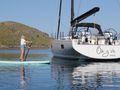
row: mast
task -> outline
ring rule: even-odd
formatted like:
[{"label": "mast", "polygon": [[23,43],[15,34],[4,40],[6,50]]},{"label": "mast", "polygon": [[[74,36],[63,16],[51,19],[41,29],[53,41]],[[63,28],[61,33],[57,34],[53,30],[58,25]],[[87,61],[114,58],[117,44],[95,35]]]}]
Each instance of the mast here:
[{"label": "mast", "polygon": [[62,0],[60,0],[59,13],[58,23],[57,34],[57,40],[59,36],[60,25],[61,19],[61,14],[62,4]]},{"label": "mast", "polygon": [[74,0],[71,0],[71,19],[70,23],[71,27],[69,34],[70,37],[72,34],[72,38],[74,36],[73,31],[73,27],[71,23],[74,19]]},{"label": "mast", "polygon": [[74,17],[74,0],[71,0],[71,21],[73,21]]}]

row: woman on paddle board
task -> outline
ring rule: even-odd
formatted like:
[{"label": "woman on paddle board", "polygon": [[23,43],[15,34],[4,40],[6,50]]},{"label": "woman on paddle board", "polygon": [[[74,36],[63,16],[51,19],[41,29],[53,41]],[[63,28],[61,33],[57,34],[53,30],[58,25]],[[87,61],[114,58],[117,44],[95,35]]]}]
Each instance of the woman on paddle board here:
[{"label": "woman on paddle board", "polygon": [[[24,35],[21,36],[20,47],[21,49],[20,60],[23,61],[25,60],[25,50],[27,46],[26,46],[28,42],[29,44],[29,41],[27,41]],[[30,47],[29,46],[29,48],[30,48]]]}]

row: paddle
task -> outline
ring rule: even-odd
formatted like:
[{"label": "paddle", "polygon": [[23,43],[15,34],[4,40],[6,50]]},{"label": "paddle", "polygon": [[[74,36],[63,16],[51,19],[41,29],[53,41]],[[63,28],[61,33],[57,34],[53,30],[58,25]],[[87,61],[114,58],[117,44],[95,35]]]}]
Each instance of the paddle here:
[{"label": "paddle", "polygon": [[32,46],[32,42],[31,42],[29,43],[28,44],[28,49],[25,56],[24,61],[26,61],[30,48]]}]

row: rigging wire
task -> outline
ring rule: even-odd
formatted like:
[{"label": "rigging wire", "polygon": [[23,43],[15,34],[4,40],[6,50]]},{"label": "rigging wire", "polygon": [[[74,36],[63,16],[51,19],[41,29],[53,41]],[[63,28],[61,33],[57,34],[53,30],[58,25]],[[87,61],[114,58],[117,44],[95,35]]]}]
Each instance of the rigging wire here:
[{"label": "rigging wire", "polygon": [[83,1],[79,0],[78,6],[77,15],[79,15],[81,6],[81,2]]},{"label": "rigging wire", "polygon": [[96,22],[95,15],[96,14],[93,14],[94,18],[94,29],[96,26],[95,27],[96,23],[95,20]]}]

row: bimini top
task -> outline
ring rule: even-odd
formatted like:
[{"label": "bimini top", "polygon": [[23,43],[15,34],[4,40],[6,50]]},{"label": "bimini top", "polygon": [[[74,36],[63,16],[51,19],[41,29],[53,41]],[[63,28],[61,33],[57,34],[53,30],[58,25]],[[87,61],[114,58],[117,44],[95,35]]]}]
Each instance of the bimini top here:
[{"label": "bimini top", "polygon": [[103,35],[103,33],[100,25],[95,23],[79,23],[74,26],[79,27],[86,27],[90,28],[88,27],[92,28],[96,28],[99,32],[100,35]]}]

